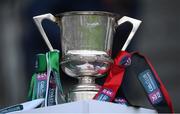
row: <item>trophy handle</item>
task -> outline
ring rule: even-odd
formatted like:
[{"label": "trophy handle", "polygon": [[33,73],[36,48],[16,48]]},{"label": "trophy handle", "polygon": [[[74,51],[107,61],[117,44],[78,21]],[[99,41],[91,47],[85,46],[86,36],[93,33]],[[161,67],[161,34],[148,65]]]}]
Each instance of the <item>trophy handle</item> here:
[{"label": "trophy handle", "polygon": [[42,36],[50,51],[53,51],[54,50],[45,32],[42,26],[42,21],[45,19],[47,19],[53,22],[57,22],[56,21],[55,15],[54,17],[51,13],[49,13],[45,14],[36,16],[33,17],[35,23],[38,28],[38,29],[40,32]]},{"label": "trophy handle", "polygon": [[124,51],[125,51],[127,47],[131,41],[133,37],[140,25],[142,21],[132,18],[125,16],[122,17],[122,18],[118,20],[118,25],[121,25],[122,23],[129,22],[133,25],[133,27],[126,41],[121,50]]}]

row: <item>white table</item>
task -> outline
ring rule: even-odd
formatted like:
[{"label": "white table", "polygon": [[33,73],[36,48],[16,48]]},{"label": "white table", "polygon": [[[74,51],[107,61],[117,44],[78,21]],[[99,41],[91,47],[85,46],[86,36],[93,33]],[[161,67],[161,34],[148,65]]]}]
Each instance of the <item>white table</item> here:
[{"label": "white table", "polygon": [[137,108],[129,106],[127,106],[119,104],[112,103],[106,102],[97,101],[93,100],[89,100],[87,101],[80,101],[68,103],[62,104],[57,105],[48,107],[40,108],[24,112],[18,112],[18,113],[28,114],[33,113],[31,114],[38,113],[46,113],[50,114],[55,113],[61,114],[59,113],[78,113],[82,114],[87,113],[85,114],[94,113],[98,114],[105,113],[109,113],[107,114],[114,113],[137,113],[147,113],[156,114],[158,113],[154,110],[142,108]]}]

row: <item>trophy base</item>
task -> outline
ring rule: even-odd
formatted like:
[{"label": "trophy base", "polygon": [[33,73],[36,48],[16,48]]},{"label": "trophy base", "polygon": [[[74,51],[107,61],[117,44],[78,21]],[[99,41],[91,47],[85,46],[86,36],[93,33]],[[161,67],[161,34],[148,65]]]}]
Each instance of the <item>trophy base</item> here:
[{"label": "trophy base", "polygon": [[100,87],[99,85],[95,84],[94,78],[90,77],[85,77],[87,76],[80,78],[79,77],[79,81],[80,83],[74,86],[74,88],[68,93],[67,100],[69,102],[83,100],[92,100],[93,98],[97,93],[99,91]]}]

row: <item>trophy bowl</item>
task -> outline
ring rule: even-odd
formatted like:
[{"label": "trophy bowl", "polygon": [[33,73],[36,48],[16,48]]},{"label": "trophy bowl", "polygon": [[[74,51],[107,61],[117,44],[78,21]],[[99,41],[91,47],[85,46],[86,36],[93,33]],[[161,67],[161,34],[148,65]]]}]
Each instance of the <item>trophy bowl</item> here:
[{"label": "trophy bowl", "polygon": [[63,55],[62,59],[61,66],[64,72],[70,76],[74,77],[85,76],[93,76],[97,77],[101,76],[108,70],[111,63],[112,63],[111,56],[112,41],[113,37],[114,29],[115,28],[117,24],[115,23],[118,16],[114,16],[116,15],[111,13],[106,12],[92,11],[75,11],[73,12],[68,12],[57,15],[59,18],[58,25],[60,25],[62,29],[61,30],[61,43]]}]

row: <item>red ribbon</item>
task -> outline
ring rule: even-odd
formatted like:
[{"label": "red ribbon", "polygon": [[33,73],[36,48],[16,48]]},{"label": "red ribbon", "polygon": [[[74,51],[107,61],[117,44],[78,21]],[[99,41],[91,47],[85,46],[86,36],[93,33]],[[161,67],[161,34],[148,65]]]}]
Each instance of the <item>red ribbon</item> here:
[{"label": "red ribbon", "polygon": [[158,75],[149,61],[146,57],[136,52],[130,53],[129,53],[125,51],[120,51],[117,56],[114,60],[114,65],[113,63],[110,69],[109,73],[104,84],[99,91],[95,96],[93,99],[99,100],[101,101],[105,101],[112,102],[115,98],[117,92],[119,88],[120,87],[123,80],[124,75],[126,66],[130,65],[131,61],[131,56],[136,53],[141,56],[146,60],[147,64],[148,64],[155,75],[155,77],[160,84],[160,89],[162,93],[165,98],[165,102],[167,103],[169,110],[170,108],[171,113],[175,113],[174,112],[171,100],[165,87],[162,82],[158,76]]},{"label": "red ribbon", "polygon": [[[129,53],[124,51],[120,51],[117,56],[114,60],[114,64],[112,64],[112,65],[109,72],[108,77],[107,77],[105,82],[104,84],[99,91],[95,96],[93,99],[104,101],[107,101],[112,102],[114,100],[116,93],[118,90],[122,82],[125,70],[126,64],[127,66],[127,61],[130,56],[130,54]],[[102,91],[106,89],[112,92],[110,93],[112,94],[106,94],[109,97],[109,99],[99,99],[99,97],[101,94],[105,94],[105,93]]]}]

